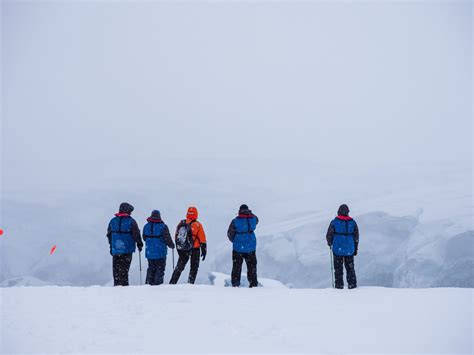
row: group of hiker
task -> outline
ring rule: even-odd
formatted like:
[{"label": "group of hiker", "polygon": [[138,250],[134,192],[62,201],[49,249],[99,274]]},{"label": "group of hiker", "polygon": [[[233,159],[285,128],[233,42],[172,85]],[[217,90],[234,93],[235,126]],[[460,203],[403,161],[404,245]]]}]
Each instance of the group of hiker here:
[{"label": "group of hiker", "polygon": [[[185,218],[178,223],[173,240],[168,227],[163,221],[159,210],[153,210],[144,227],[142,235],[135,219],[131,215],[134,209],[130,203],[122,202],[118,211],[108,225],[107,236],[113,261],[113,270],[114,286],[129,286],[128,276],[133,254],[137,248],[140,253],[145,245],[145,256],[148,261],[148,267],[146,275],[146,284],[153,285],[159,285],[164,283],[164,279],[168,249],[176,249],[179,257],[169,283],[176,284],[187,264],[190,260],[190,270],[187,283],[194,284],[196,279],[200,262],[205,260],[207,253],[206,235],[203,226],[198,220],[198,211],[196,207],[189,207]],[[332,261],[334,269],[334,287],[340,289],[344,288],[343,270],[345,266],[347,283],[350,289],[358,287],[354,265],[354,257],[358,251],[359,233],[357,224],[349,215],[349,207],[344,204],[339,207],[337,217],[332,220],[329,226],[326,237],[327,243],[331,250]],[[257,242],[255,232],[259,219],[249,208],[246,204],[241,204],[236,217],[231,221],[227,233],[228,238],[233,245],[231,281],[232,287],[239,287],[241,278],[242,266],[244,259],[246,264],[249,287],[258,287],[256,250]]]}]

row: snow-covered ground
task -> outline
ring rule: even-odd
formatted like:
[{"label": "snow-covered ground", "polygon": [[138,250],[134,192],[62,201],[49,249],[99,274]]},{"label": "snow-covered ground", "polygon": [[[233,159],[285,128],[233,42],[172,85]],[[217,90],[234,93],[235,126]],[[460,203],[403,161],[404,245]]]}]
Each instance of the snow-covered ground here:
[{"label": "snow-covered ground", "polygon": [[[222,287],[232,287],[231,277],[232,276],[217,272],[210,272],[209,277],[210,282],[213,286]],[[259,278],[258,281],[259,287],[272,288],[288,288],[284,284],[276,280],[269,279],[265,278]],[[240,287],[249,287],[249,285],[246,274],[241,274],[241,280]]]},{"label": "snow-covered ground", "polygon": [[262,288],[254,289],[239,289],[209,286],[168,285],[159,287],[135,286],[124,288],[99,287],[17,287],[0,289],[0,297],[2,304],[1,353],[60,352],[128,353],[157,352],[201,352],[219,353],[242,352],[287,352],[428,353],[473,353],[473,290],[450,288],[424,289],[398,289],[367,287],[354,290]]}]

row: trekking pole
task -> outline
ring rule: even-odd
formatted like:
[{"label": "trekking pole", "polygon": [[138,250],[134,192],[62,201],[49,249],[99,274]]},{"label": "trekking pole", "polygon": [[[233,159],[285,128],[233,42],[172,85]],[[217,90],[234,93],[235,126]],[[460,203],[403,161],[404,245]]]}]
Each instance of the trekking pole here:
[{"label": "trekking pole", "polygon": [[175,268],[174,253],[174,247],[172,250],[172,257],[173,271]]},{"label": "trekking pole", "polygon": [[331,272],[332,280],[332,288],[335,288],[334,281],[334,271],[333,256],[332,249],[330,245],[329,249],[330,253]]},{"label": "trekking pole", "polygon": [[139,263],[140,279],[140,285],[142,285],[142,272],[141,257],[141,251],[139,251]]}]

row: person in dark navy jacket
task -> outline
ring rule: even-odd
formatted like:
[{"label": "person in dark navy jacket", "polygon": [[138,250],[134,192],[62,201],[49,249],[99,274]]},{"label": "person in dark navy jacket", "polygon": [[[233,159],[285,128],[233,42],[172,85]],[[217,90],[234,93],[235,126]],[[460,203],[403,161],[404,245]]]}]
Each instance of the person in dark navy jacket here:
[{"label": "person in dark navy jacket", "polygon": [[330,224],[326,236],[327,242],[333,253],[334,259],[335,288],[342,289],[344,288],[343,274],[343,265],[346,269],[346,277],[349,289],[357,288],[357,282],[354,264],[354,256],[358,254],[359,232],[357,224],[349,215],[349,208],[345,203],[339,207],[337,216]]},{"label": "person in dark navy jacket", "polygon": [[146,283],[152,285],[158,285],[163,284],[166,263],[167,251],[168,247],[174,249],[175,247],[170,234],[168,226],[162,221],[160,211],[156,210],[153,210],[150,217],[147,219],[147,223],[143,229],[143,238],[145,242],[146,250],[145,255],[148,261],[148,266],[146,279]]},{"label": "person in dark navy jacket", "polygon": [[110,248],[110,253],[113,257],[113,270],[114,286],[128,286],[129,284],[128,276],[133,254],[137,247],[141,252],[143,245],[139,228],[136,221],[130,216],[134,209],[134,208],[131,204],[124,202],[119,206],[119,211],[111,221],[108,226],[107,236]]},{"label": "person in dark navy jacket", "polygon": [[243,260],[245,260],[247,267],[247,276],[250,287],[257,287],[258,285],[257,275],[256,240],[255,230],[259,221],[257,216],[254,215],[247,205],[243,204],[239,209],[238,216],[232,220],[228,229],[228,238],[233,244],[233,249],[232,256],[233,264],[231,277],[232,287],[240,287],[241,275]]}]

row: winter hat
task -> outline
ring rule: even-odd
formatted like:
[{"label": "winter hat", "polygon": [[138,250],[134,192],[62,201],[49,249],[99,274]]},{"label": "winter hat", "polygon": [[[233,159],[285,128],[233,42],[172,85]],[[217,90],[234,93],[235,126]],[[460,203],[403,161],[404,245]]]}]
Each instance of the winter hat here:
[{"label": "winter hat", "polygon": [[249,214],[252,212],[248,209],[250,208],[245,204],[242,204],[239,208],[239,214]]},{"label": "winter hat", "polygon": [[337,214],[343,216],[348,216],[349,212],[350,212],[349,208],[346,204],[342,204],[339,208]]},{"label": "winter hat", "polygon": [[161,215],[159,210],[153,210],[151,214],[150,219],[161,219]]},{"label": "winter hat", "polygon": [[190,220],[197,220],[198,216],[198,211],[196,207],[189,207],[188,209],[186,218]]},{"label": "winter hat", "polygon": [[133,212],[134,208],[132,205],[126,202],[122,202],[124,203],[121,203],[119,209],[119,213],[123,213],[130,214]]}]

